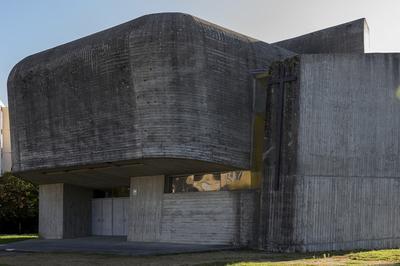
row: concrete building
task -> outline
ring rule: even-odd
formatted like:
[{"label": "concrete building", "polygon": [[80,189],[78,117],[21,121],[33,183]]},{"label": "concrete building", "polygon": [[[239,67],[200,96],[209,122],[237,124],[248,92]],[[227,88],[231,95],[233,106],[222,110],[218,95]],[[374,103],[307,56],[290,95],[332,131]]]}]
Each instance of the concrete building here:
[{"label": "concrete building", "polygon": [[0,175],[2,175],[7,172],[11,172],[11,146],[10,133],[9,116],[9,112],[8,107],[6,107],[0,100],[0,156]]},{"label": "concrete building", "polygon": [[365,54],[368,41],[368,27],[363,19],[274,44],[268,44],[231,31],[189,15],[177,13],[164,13],[145,16],[115,27],[28,57],[18,63],[10,73],[8,84],[11,125],[13,173],[40,185],[39,232],[42,238],[67,238],[91,235],[126,235],[128,241],[155,241],[185,243],[226,244],[255,247],[275,251],[337,250],[342,249],[400,247],[400,174],[399,170],[400,96],[400,56],[396,54]]}]

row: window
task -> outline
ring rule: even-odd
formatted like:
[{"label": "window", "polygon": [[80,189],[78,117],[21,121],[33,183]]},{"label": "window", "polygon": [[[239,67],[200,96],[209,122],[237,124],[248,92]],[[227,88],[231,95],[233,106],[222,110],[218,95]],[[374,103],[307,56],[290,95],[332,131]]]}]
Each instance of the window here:
[{"label": "window", "polygon": [[195,174],[190,175],[168,176],[166,178],[166,183],[165,192],[168,193],[193,192],[216,191],[225,190],[230,190],[249,189],[251,184],[251,171],[232,171],[230,172],[217,173]]}]

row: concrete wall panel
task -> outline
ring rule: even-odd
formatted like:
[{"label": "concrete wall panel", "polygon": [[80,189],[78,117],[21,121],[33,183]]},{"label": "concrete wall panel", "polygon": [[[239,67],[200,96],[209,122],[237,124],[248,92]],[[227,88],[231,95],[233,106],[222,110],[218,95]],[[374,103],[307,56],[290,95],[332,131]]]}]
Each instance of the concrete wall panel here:
[{"label": "concrete wall panel", "polygon": [[[399,235],[400,223],[399,217],[400,151],[399,146],[400,125],[400,54],[316,54],[314,55],[302,55],[282,63],[273,64],[269,71],[273,80],[276,73],[285,73],[297,78],[292,83],[286,81],[284,97],[277,92],[280,88],[275,85],[269,87],[266,117],[266,137],[264,179],[261,197],[260,232],[262,247],[274,251],[309,251],[390,248],[400,247]],[[282,145],[278,148],[280,156],[274,154],[278,140],[274,140],[275,123],[279,113],[273,105],[277,102],[284,102]],[[280,158],[278,176],[275,156]],[[288,71],[277,71],[282,64]]]},{"label": "concrete wall panel", "polygon": [[152,176],[150,177],[135,177],[131,178],[130,195],[130,204],[128,212],[130,218],[128,222],[128,241],[159,241],[160,237],[162,204],[162,198],[164,191],[164,176]]},{"label": "concrete wall panel", "polygon": [[70,238],[90,235],[91,231],[91,205],[92,191],[89,189],[63,184],[48,184],[39,186],[39,236],[46,239],[53,239]]},{"label": "concrete wall panel", "polygon": [[222,191],[218,192],[181,193],[173,194],[163,194],[162,218],[161,223],[161,241],[167,242],[188,243],[211,244],[240,245],[246,246],[252,244],[254,230],[256,230],[255,218],[256,204],[258,197],[256,191]]},{"label": "concrete wall panel", "polygon": [[361,19],[314,32],[290,39],[274,43],[274,45],[281,47],[299,54],[308,54],[331,53],[363,53],[368,51],[369,47],[369,29],[365,19]]},{"label": "concrete wall panel", "polygon": [[292,249],[307,251],[325,250],[395,248],[400,246],[399,194],[400,184],[400,147],[399,143],[400,129],[400,54],[338,55],[302,55],[300,61],[300,108],[298,142],[298,169],[295,178],[293,209],[294,213]]},{"label": "concrete wall panel", "polygon": [[400,54],[367,54],[365,55],[305,55],[301,57],[301,82],[300,101],[301,111],[300,118],[298,164],[299,170],[299,175],[325,176],[374,177],[400,177],[400,115]]},{"label": "concrete wall panel", "polygon": [[40,185],[39,188],[39,237],[46,239],[59,239],[63,238],[63,225],[64,217],[63,208],[64,204],[63,193],[63,184],[48,184],[46,185]]},{"label": "concrete wall panel", "polygon": [[296,249],[303,251],[334,250],[367,249],[396,248],[400,247],[400,178],[373,178],[318,176],[306,176],[299,178],[296,190],[297,199],[296,204],[295,239],[298,244]]}]

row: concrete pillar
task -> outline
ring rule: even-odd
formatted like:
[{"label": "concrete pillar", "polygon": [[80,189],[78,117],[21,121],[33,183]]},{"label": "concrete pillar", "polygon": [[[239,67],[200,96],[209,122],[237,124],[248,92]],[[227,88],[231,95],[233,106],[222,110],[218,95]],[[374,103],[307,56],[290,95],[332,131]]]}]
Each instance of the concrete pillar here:
[{"label": "concrete pillar", "polygon": [[128,241],[160,241],[161,229],[161,217],[162,201],[164,189],[164,176],[147,176],[145,177],[135,177],[131,178],[130,195],[130,204],[128,212],[129,216],[128,223]]},{"label": "concrete pillar", "polygon": [[91,231],[91,206],[92,190],[76,186],[60,183],[58,184],[48,184],[39,186],[39,234],[41,238],[48,239],[54,239],[71,238],[90,235]]},{"label": "concrete pillar", "polygon": [[63,236],[63,184],[47,184],[45,185],[39,185],[39,237],[46,239],[61,239]]}]

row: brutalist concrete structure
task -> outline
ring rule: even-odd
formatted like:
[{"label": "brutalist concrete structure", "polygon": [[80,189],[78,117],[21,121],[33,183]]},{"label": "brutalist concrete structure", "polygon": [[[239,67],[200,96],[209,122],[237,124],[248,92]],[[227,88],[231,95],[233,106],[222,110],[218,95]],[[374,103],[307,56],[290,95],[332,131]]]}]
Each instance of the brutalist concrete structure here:
[{"label": "brutalist concrete structure", "polygon": [[[118,26],[28,57],[16,65],[10,74],[8,85],[14,174],[40,185],[40,235],[45,238],[66,238],[90,235],[126,235],[129,241],[157,241],[248,246],[275,251],[297,251],[400,247],[399,197],[400,187],[398,136],[400,132],[398,113],[400,106],[399,54],[365,54],[368,37],[368,27],[363,19],[274,44],[268,44],[228,30],[189,15],[177,13],[163,13],[145,16]],[[117,197],[113,191],[129,187],[129,197]]]}]

